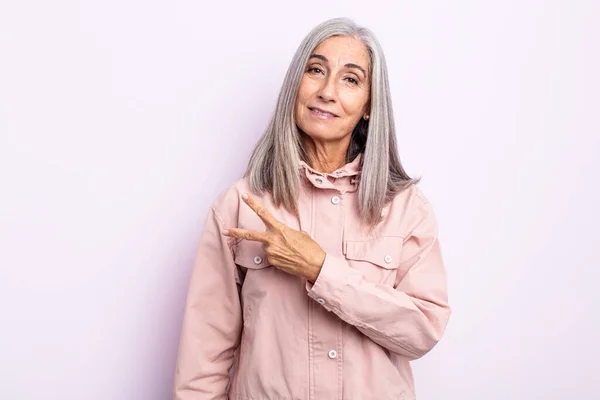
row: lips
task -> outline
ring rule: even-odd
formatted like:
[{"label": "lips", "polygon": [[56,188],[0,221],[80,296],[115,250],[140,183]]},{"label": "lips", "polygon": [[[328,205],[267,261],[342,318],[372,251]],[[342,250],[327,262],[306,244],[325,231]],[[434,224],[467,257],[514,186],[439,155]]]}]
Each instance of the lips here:
[{"label": "lips", "polygon": [[328,115],[333,117],[337,117],[339,116],[335,114],[326,110],[321,109],[316,107],[308,107],[311,111],[315,111],[325,115]]}]

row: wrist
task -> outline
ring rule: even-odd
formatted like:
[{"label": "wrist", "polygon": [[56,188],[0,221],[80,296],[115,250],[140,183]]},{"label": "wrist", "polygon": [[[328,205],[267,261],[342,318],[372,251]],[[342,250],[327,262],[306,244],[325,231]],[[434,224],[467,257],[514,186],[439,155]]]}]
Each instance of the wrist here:
[{"label": "wrist", "polygon": [[306,278],[312,283],[314,283],[317,279],[319,275],[323,265],[326,257],[326,253],[325,251],[321,251],[318,256],[318,257],[315,258],[315,261],[311,266],[309,270],[310,272],[309,276]]}]

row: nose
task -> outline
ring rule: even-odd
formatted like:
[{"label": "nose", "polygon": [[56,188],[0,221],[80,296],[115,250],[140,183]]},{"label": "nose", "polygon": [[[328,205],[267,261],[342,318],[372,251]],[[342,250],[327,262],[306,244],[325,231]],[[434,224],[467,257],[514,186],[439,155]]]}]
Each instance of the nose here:
[{"label": "nose", "polygon": [[337,94],[335,83],[335,76],[331,75],[324,80],[319,90],[318,95],[319,98],[326,102],[335,101]]}]

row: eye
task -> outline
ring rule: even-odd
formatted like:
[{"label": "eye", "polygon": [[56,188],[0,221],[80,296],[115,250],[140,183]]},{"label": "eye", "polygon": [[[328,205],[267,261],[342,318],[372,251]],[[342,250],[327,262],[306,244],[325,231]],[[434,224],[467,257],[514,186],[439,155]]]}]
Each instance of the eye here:
[{"label": "eye", "polygon": [[346,77],[348,78],[344,78],[353,84],[355,85],[358,84],[358,81],[355,79],[351,77]]},{"label": "eye", "polygon": [[320,68],[316,67],[311,67],[307,70],[310,72],[322,73],[321,72],[323,71]]}]

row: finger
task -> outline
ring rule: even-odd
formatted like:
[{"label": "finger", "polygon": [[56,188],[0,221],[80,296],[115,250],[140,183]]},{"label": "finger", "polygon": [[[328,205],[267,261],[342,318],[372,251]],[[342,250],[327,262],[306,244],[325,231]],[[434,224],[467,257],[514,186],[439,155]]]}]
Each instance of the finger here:
[{"label": "finger", "polygon": [[241,196],[244,200],[253,210],[261,219],[267,227],[279,227],[282,223],[274,217],[266,207],[265,207],[252,196],[246,193]]},{"label": "finger", "polygon": [[234,237],[243,239],[248,240],[261,242],[267,244],[268,242],[268,237],[266,233],[257,231],[238,228],[228,228],[222,233],[226,236]]}]

